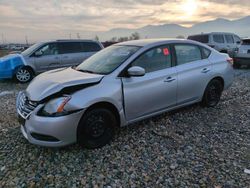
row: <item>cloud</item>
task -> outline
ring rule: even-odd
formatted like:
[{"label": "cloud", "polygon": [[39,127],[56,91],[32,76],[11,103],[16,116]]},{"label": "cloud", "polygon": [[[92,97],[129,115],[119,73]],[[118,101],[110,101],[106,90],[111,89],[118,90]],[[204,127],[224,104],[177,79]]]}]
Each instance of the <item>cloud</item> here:
[{"label": "cloud", "polygon": [[[195,23],[213,19],[219,17],[234,19],[247,15],[250,11],[249,0],[241,0],[237,1],[229,0],[196,0],[197,6],[197,10],[192,14],[187,14],[183,9],[183,5],[187,0],[104,0],[45,0],[34,0],[30,1],[20,0],[0,0],[0,26],[1,30],[9,40],[18,31],[18,35],[24,35],[28,33],[32,40],[39,40],[44,38],[42,36],[49,38],[53,38],[54,36],[63,37],[67,36],[71,33],[79,32],[84,36],[88,37],[95,34],[96,32],[109,30],[113,28],[138,28],[147,25],[155,25],[159,24],[174,23],[189,26]],[[49,33],[46,35],[40,35],[45,32]]]}]

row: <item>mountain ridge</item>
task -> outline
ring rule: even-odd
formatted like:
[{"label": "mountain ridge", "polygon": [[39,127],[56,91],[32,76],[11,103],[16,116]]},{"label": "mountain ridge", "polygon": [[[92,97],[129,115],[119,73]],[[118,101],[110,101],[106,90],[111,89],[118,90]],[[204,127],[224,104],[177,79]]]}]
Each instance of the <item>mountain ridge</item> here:
[{"label": "mountain ridge", "polygon": [[138,28],[130,29],[132,28],[116,28],[103,32],[97,33],[101,38],[107,40],[113,37],[117,37],[117,38],[121,37],[130,36],[132,33],[137,32],[140,34],[141,38],[154,38],[173,37],[182,36],[187,37],[188,35],[201,33],[218,32],[229,32],[234,33],[242,37],[250,37],[250,15],[238,19],[232,20],[227,19],[223,18],[219,18],[194,24],[190,27],[185,27],[178,24],[170,23],[171,24],[152,25],[148,25]]}]

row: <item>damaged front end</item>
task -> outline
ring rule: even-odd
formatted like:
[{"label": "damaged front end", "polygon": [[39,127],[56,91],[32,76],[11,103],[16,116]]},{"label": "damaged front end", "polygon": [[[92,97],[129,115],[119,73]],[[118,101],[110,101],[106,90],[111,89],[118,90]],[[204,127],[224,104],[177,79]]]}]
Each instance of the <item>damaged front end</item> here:
[{"label": "damaged front end", "polygon": [[13,78],[13,77],[15,74],[17,69],[22,66],[24,65],[24,57],[23,59],[22,55],[16,54],[12,54],[14,55],[8,55],[2,58],[0,58],[0,79],[8,79]]}]

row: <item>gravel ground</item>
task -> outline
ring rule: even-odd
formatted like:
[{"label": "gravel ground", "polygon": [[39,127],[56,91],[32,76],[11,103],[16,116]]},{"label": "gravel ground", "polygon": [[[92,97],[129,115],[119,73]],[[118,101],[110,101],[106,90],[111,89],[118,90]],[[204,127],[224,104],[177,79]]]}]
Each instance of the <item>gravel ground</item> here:
[{"label": "gravel ground", "polygon": [[[140,122],[132,126],[119,130],[112,143],[100,149],[92,150],[87,150],[75,145],[57,149],[39,147],[29,144],[21,135],[15,112],[15,97],[18,91],[26,87],[26,85],[21,85],[10,82],[0,82],[0,165],[0,187],[104,187],[218,187],[250,187],[250,174],[244,173],[245,168],[250,170],[250,70],[236,70],[236,78],[232,87],[223,94],[222,100],[216,108],[205,108],[195,105]],[[2,93],[7,90],[12,92]]]}]

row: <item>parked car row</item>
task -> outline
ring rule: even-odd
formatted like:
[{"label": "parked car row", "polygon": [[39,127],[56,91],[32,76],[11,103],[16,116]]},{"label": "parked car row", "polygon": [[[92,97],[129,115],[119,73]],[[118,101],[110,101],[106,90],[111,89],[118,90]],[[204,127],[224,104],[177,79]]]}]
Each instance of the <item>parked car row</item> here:
[{"label": "parked car row", "polygon": [[211,33],[201,34],[188,36],[188,39],[200,42],[205,44],[215,49],[220,52],[224,53],[228,53],[230,56],[234,58],[234,67],[239,69],[241,65],[245,65],[250,66],[250,39],[240,39],[240,37],[232,33],[214,32]]},{"label": "parked car row", "polygon": [[[205,106],[212,107],[217,105],[224,90],[230,87],[234,77],[232,65],[232,60],[227,54],[221,53],[210,47],[195,41],[187,40],[149,39],[115,44],[98,52],[76,67],[61,68],[40,74],[33,80],[25,91],[19,93],[17,99],[16,106],[23,136],[31,143],[44,146],[56,147],[63,146],[77,142],[87,148],[96,148],[101,147],[109,143],[114,135],[114,127],[120,127],[175,109],[195,103],[200,103]],[[72,48],[68,48],[63,44],[69,44],[64,41],[55,41],[51,43],[35,45],[23,54],[32,62],[42,62],[39,66],[34,68],[37,72],[54,68],[58,68],[61,61],[70,58],[79,58],[73,55],[79,52],[74,46],[81,45],[81,49],[86,53],[86,43],[81,41],[72,43]],[[103,47],[97,43],[92,43],[90,52],[99,50]],[[65,52],[73,52],[71,57],[64,58]],[[21,75],[27,75],[28,69],[22,69]]]},{"label": "parked car row", "polygon": [[188,39],[200,42],[205,44],[215,49],[220,52],[227,53],[228,53],[228,51],[234,50],[239,47],[240,43],[241,45],[241,41],[240,37],[232,33],[214,32],[210,33],[202,34],[188,36]]},{"label": "parked car row", "polygon": [[55,40],[57,41],[40,42],[35,44],[20,54],[11,54],[0,59],[0,79],[10,78],[14,78],[23,83],[29,82],[36,74],[61,67],[65,67],[76,66],[95,53],[99,51],[103,48],[102,44],[96,41],[88,40]]}]

